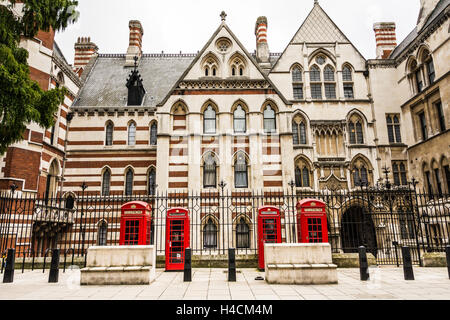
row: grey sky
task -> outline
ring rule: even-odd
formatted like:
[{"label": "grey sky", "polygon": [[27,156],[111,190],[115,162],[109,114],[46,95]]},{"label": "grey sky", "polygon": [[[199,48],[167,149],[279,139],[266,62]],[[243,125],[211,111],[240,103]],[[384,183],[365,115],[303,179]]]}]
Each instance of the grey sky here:
[{"label": "grey sky", "polygon": [[[74,44],[79,36],[90,36],[92,41],[98,45],[100,53],[125,53],[128,46],[128,20],[139,19],[144,26],[143,53],[158,53],[162,51],[166,53],[194,53],[201,49],[220,24],[220,11],[225,10],[228,15],[227,23],[249,52],[253,52],[255,45],[254,27],[257,17],[263,15],[268,17],[268,41],[271,52],[282,52],[313,7],[314,0],[168,0],[163,1],[143,0],[79,0],[80,17],[77,23],[68,27],[64,32],[57,34],[56,39],[69,63],[73,64]],[[375,40],[372,28],[374,22],[393,21],[397,23],[397,38],[399,44],[415,26],[420,6],[420,0],[319,0],[322,7],[358,49],[367,58],[375,58]]]}]

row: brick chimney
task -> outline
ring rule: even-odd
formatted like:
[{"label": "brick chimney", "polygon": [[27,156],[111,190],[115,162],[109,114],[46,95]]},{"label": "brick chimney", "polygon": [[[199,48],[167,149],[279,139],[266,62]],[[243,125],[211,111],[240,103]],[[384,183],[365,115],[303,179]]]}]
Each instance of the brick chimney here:
[{"label": "brick chimney", "polygon": [[139,21],[135,20],[131,20],[129,23],[130,36],[129,37],[129,45],[126,56],[126,62],[125,66],[134,66],[135,62],[133,57],[137,56],[139,61],[142,55],[142,40],[144,32],[142,25]]},{"label": "brick chimney", "polygon": [[74,67],[73,65],[74,72],[81,76],[84,69],[89,62],[92,57],[97,54],[98,48],[96,44],[91,41],[90,37],[79,37],[76,42],[74,48],[75,46],[75,50]]},{"label": "brick chimney", "polygon": [[376,53],[377,59],[387,59],[391,53],[397,45],[396,36],[396,26],[394,22],[380,22],[374,24],[373,28],[375,32],[376,42]]},{"label": "brick chimney", "polygon": [[264,70],[270,70],[271,66],[269,59],[270,55],[269,46],[268,47],[267,36],[268,22],[266,17],[262,16],[257,19],[255,27],[256,43],[256,59],[260,66]]}]

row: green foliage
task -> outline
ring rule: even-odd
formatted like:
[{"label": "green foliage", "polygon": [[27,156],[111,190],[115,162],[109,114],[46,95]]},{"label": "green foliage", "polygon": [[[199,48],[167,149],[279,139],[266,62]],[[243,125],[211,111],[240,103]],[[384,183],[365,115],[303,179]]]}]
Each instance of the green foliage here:
[{"label": "green foliage", "polygon": [[16,1],[12,0],[9,6],[0,5],[0,154],[4,153],[9,145],[22,140],[26,127],[29,123],[34,122],[45,128],[49,128],[54,125],[54,115],[58,110],[59,105],[63,103],[64,96],[67,92],[64,88],[45,91],[40,88],[37,82],[31,80],[28,63],[28,52],[19,46],[20,37],[34,37],[39,30],[48,31],[52,28],[54,30],[63,30],[71,23],[76,21],[78,14],[75,9],[79,1],[57,0],[24,0],[23,18],[15,16],[12,11],[12,6]]}]

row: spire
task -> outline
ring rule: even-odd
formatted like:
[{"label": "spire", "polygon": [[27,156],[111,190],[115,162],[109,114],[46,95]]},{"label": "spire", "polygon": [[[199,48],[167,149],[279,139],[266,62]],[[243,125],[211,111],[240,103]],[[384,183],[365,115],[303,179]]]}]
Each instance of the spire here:
[{"label": "spire", "polygon": [[139,73],[138,68],[138,62],[139,58],[136,56],[133,58],[134,62],[134,69],[128,77],[126,85],[128,89],[128,101],[127,105],[132,106],[137,106],[141,105],[145,94],[145,90],[143,85],[143,81]]}]

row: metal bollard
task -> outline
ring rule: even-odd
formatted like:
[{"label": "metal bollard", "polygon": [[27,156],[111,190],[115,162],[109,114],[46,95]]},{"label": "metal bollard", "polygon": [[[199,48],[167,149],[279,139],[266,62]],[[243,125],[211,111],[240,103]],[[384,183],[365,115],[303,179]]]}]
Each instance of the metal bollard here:
[{"label": "metal bollard", "polygon": [[3,283],[12,283],[14,279],[15,259],[15,249],[8,249],[6,264],[5,270],[4,272]]},{"label": "metal bollard", "polygon": [[60,249],[53,249],[52,252],[52,257],[49,275],[49,283],[57,283],[59,279],[59,271],[60,253]]},{"label": "metal bollard", "polygon": [[229,262],[228,269],[228,281],[231,282],[236,282],[236,266],[235,249],[233,248],[229,248],[228,251]]},{"label": "metal bollard", "polygon": [[413,271],[413,267],[412,262],[410,248],[407,246],[403,246],[402,249],[403,263],[404,275],[404,279],[407,280],[415,280]]},{"label": "metal bollard", "polygon": [[192,249],[189,248],[185,249],[185,255],[184,274],[184,282],[191,282],[192,280],[192,263],[191,250]]},{"label": "metal bollard", "polygon": [[446,257],[448,272],[449,278],[450,280],[450,246],[447,246],[446,249]]},{"label": "metal bollard", "polygon": [[366,252],[366,248],[364,246],[360,246],[358,249],[359,255],[360,275],[360,280],[362,281],[366,281],[370,279],[367,256]]}]

